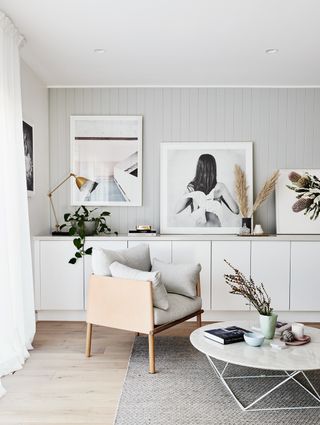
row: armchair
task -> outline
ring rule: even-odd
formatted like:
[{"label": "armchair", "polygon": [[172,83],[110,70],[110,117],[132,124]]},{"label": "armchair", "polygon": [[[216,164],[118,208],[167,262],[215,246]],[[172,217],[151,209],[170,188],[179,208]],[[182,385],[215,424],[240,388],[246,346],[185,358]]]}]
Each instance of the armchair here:
[{"label": "armchair", "polygon": [[90,357],[91,353],[92,325],[99,325],[146,334],[148,335],[149,351],[149,373],[155,373],[155,361],[154,336],[158,333],[187,320],[193,317],[197,317],[197,326],[201,327],[201,315],[203,311],[201,308],[200,285],[200,280],[197,285],[197,296],[194,300],[181,295],[173,294],[168,294],[169,300],[169,309],[166,311],[153,307],[152,288],[151,282],[126,279],[103,276],[92,275],[89,280],[87,310],[87,319],[86,356]]}]

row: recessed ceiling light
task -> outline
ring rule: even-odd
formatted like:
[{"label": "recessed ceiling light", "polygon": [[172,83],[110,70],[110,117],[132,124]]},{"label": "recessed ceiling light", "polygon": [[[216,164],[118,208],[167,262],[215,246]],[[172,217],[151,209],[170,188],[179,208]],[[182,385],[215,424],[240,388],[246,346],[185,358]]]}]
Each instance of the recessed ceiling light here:
[{"label": "recessed ceiling light", "polygon": [[266,49],[265,52],[267,54],[275,54],[279,52],[279,49],[272,48],[270,49]]},{"label": "recessed ceiling light", "polygon": [[105,49],[99,48],[95,49],[94,48],[94,53],[98,54],[102,54],[105,53]]}]

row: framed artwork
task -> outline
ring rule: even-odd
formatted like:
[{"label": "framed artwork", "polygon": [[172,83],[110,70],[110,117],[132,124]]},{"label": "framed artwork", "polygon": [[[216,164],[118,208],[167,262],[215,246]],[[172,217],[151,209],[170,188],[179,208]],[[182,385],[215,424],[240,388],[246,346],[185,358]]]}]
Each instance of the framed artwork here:
[{"label": "framed artwork", "polygon": [[281,169],[276,188],[276,212],[277,234],[320,234],[320,169]]},{"label": "framed artwork", "polygon": [[24,152],[25,158],[26,178],[28,197],[34,195],[35,191],[35,187],[34,164],[34,130],[32,125],[27,123],[28,122],[23,121],[23,132]]},{"label": "framed artwork", "polygon": [[102,206],[142,206],[142,116],[71,116],[70,120],[71,138],[71,172],[91,180],[95,184],[89,191],[79,191],[72,181],[71,184],[71,205]]},{"label": "framed artwork", "polygon": [[160,211],[161,233],[174,234],[231,234],[238,233],[241,226],[241,217],[235,195],[234,185],[235,187],[234,167],[237,163],[245,171],[249,190],[249,204],[252,205],[252,142],[181,142],[173,143],[161,143],[161,194],[160,198],[161,206]]}]

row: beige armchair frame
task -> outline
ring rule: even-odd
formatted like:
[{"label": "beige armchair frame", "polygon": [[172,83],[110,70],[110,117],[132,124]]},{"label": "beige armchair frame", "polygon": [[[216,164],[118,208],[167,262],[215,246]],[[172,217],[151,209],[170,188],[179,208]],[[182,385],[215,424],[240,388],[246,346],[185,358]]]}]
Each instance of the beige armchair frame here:
[{"label": "beige armchair frame", "polygon": [[[88,291],[87,312],[86,356],[90,357],[91,353],[92,331],[92,325],[98,325],[141,333],[148,335],[149,349],[149,373],[155,373],[155,361],[154,336],[158,333],[187,320],[193,317],[197,317],[197,326],[201,328],[201,315],[204,310],[199,310],[178,320],[158,326],[154,325],[154,318],[152,292],[152,285],[150,281],[134,281],[126,279],[92,275],[89,281]],[[197,296],[200,296],[200,282],[197,283]]]}]

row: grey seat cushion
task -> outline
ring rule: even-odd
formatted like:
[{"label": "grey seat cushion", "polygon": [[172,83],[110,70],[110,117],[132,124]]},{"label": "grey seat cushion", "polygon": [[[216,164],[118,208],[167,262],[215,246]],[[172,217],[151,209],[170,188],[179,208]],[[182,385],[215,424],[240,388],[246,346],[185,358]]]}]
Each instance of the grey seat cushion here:
[{"label": "grey seat cushion", "polygon": [[145,244],[140,244],[138,245],[127,249],[117,250],[112,250],[100,248],[94,248],[92,255],[92,270],[95,275],[111,276],[110,265],[116,261],[120,263],[129,267],[143,271],[149,272],[151,268],[149,245]]},{"label": "grey seat cushion", "polygon": [[155,307],[154,310],[154,324],[159,325],[172,322],[182,318],[201,309],[202,303],[201,297],[195,297],[194,299],[181,295],[168,293],[169,308],[167,310],[163,310]]},{"label": "grey seat cushion", "polygon": [[196,287],[200,278],[201,264],[178,264],[166,263],[154,258],[153,260],[152,271],[160,271],[161,275],[161,279],[165,286],[168,292],[183,295],[188,297],[195,298],[196,296]]}]

